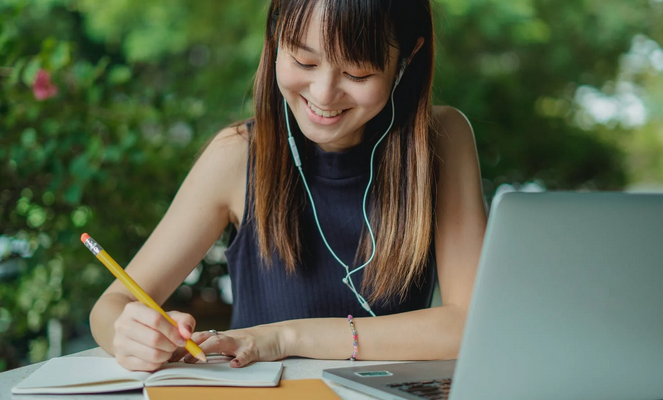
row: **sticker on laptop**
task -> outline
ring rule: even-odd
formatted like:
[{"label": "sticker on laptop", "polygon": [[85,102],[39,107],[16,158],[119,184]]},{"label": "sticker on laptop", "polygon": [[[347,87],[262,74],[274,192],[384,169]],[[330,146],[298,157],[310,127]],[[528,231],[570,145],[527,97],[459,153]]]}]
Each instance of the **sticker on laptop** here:
[{"label": "sticker on laptop", "polygon": [[390,376],[394,375],[391,372],[387,371],[362,371],[360,372],[355,372],[354,374],[361,377],[379,377]]}]

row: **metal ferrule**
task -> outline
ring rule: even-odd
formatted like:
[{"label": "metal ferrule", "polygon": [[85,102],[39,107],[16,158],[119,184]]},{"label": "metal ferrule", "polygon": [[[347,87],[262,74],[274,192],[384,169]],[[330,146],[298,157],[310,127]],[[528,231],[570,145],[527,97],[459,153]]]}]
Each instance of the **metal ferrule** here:
[{"label": "metal ferrule", "polygon": [[94,239],[90,238],[85,241],[85,245],[95,256],[99,254],[103,249]]}]

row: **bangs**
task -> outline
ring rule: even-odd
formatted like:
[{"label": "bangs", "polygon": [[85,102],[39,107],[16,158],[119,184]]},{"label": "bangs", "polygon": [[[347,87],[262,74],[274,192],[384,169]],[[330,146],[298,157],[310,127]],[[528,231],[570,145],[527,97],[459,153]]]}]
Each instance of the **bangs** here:
[{"label": "bangs", "polygon": [[369,66],[380,71],[384,70],[389,60],[389,48],[393,34],[388,18],[389,14],[389,6],[385,7],[384,2],[372,0],[292,0],[281,2],[277,31],[281,36],[280,41],[288,48],[298,48],[306,31],[310,21],[318,7],[321,11],[321,25],[322,51],[331,62],[336,64],[347,63],[357,66]]}]

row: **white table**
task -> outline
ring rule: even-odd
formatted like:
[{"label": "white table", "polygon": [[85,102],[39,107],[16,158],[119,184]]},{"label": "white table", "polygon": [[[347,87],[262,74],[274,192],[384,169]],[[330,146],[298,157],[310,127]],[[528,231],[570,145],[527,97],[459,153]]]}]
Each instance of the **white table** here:
[{"label": "white table", "polygon": [[[0,400],[61,400],[65,399],[82,400],[141,400],[145,397],[138,391],[98,395],[69,395],[65,396],[47,395],[11,395],[11,388],[17,384],[44,363],[37,363],[31,365],[0,373]],[[283,360],[284,368],[282,379],[301,379],[322,378],[322,369],[331,368],[392,363],[387,361],[358,361],[352,362],[345,360],[316,360],[296,358]],[[337,393],[343,400],[370,400],[375,398],[341,386],[325,379],[325,383]],[[99,347],[71,355],[73,356],[110,356]]]}]

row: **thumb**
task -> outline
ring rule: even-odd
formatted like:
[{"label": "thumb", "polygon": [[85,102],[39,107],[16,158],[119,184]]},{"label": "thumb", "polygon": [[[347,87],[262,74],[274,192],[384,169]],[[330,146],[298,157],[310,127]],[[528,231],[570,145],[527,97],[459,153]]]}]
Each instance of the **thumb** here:
[{"label": "thumb", "polygon": [[170,317],[177,323],[178,330],[183,339],[190,339],[194,330],[196,323],[195,319],[189,314],[173,311],[169,313]]}]

